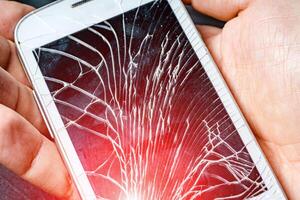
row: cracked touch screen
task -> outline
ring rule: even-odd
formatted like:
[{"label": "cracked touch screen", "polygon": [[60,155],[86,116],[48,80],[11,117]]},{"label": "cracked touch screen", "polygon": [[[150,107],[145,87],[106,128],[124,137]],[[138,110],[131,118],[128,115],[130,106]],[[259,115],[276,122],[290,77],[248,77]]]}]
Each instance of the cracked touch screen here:
[{"label": "cracked touch screen", "polygon": [[[199,199],[203,200],[220,199],[236,200],[241,199],[264,199],[263,194],[270,190],[256,167],[260,160],[255,164],[246,147],[252,142],[244,144],[235,126],[190,42],[167,1],[155,1],[139,7],[43,46],[34,50],[35,57],[86,175],[97,199],[124,200],[182,200]],[[265,166],[267,174],[269,168]]]}]

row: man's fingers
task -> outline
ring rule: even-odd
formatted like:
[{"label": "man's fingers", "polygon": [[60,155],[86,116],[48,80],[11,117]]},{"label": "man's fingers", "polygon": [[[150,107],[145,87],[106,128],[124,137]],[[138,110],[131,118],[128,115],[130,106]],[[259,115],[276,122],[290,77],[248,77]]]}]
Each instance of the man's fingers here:
[{"label": "man's fingers", "polygon": [[72,184],[66,169],[60,156],[54,144],[45,137],[40,134],[33,126],[17,113],[10,109],[0,104],[0,114],[1,118],[0,131],[0,163],[2,164],[26,180],[46,191],[59,197],[70,197],[72,194]]},{"label": "man's fingers", "polygon": [[197,28],[201,35],[204,40],[206,40],[211,39],[211,38],[216,36],[222,33],[222,29],[221,28],[213,27],[215,26],[203,25],[197,25]]},{"label": "man's fingers", "polygon": [[29,80],[28,80],[26,75],[21,64],[17,55],[16,48],[14,43],[8,40],[1,36],[0,37],[0,66],[10,73],[16,80],[29,87],[31,87]]},{"label": "man's fingers", "polygon": [[0,59],[0,67],[4,67],[7,66],[11,55],[11,52],[9,42],[4,38],[0,36],[0,56],[1,54]]},{"label": "man's fingers", "polygon": [[18,59],[16,47],[14,43],[10,41],[7,42],[9,42],[10,50],[10,59],[6,67],[6,71],[8,71],[16,80],[25,85],[31,88],[31,85],[25,73],[21,63],[20,62],[19,57]]},{"label": "man's fingers", "polygon": [[185,3],[191,4],[194,8],[202,13],[213,17],[220,20],[227,21],[237,16],[239,12],[247,8],[248,4],[250,0],[207,0],[203,1],[199,0],[184,0],[184,4]]},{"label": "man's fingers", "polygon": [[13,41],[14,39],[14,30],[16,25],[21,18],[28,13],[33,10],[33,8],[29,6],[19,3],[11,1],[0,0],[0,5],[0,31],[0,35],[1,35],[8,39]]},{"label": "man's fingers", "polygon": [[222,29],[216,27],[204,25],[198,25],[197,28],[201,35],[206,45],[213,57],[215,62],[219,65],[217,66],[221,65],[222,58],[221,47],[221,39]]},{"label": "man's fingers", "polygon": [[[14,110],[20,114],[42,133],[49,138],[49,134],[45,124],[38,108],[34,99],[31,89],[18,82],[7,72],[4,69],[0,68],[0,103]],[[2,118],[6,115],[0,115]]]}]

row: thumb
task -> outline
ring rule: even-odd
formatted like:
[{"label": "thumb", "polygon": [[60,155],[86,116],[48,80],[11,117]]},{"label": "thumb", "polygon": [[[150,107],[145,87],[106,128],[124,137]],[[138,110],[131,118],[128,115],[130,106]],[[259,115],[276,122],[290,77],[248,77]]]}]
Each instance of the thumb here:
[{"label": "thumb", "polygon": [[4,116],[1,118],[0,131],[0,163],[24,179],[47,192],[59,197],[67,198],[72,196],[74,192],[70,178],[63,162],[54,144],[38,132],[33,126],[17,113],[10,109],[0,104],[0,116]]},{"label": "thumb", "polygon": [[184,0],[184,3],[192,4],[193,8],[204,14],[205,14],[220,20],[227,21],[235,17],[243,10],[247,8],[250,1],[251,0],[207,0],[203,1],[199,0]]},{"label": "thumb", "polygon": [[221,49],[221,39],[222,29],[216,27],[204,25],[198,25],[197,28],[201,35],[201,36],[215,61],[220,68],[221,65],[222,56]]}]

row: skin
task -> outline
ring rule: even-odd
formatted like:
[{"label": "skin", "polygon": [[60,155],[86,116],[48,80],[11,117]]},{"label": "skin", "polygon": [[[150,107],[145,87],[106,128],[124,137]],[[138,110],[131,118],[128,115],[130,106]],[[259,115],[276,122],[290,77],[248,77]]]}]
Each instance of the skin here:
[{"label": "skin", "polygon": [[[294,0],[208,0],[204,1],[196,0],[186,0],[185,3],[191,3],[196,10],[219,19],[228,21],[223,29],[205,26],[198,27],[205,41],[255,135],[265,154],[286,192],[289,199],[297,199],[297,194],[300,189],[300,133],[298,126],[300,123],[300,23],[300,1]],[[32,95],[32,90],[18,59],[13,41],[13,30],[20,18],[32,10],[32,8],[15,2],[0,1],[0,110],[0,163],[31,183],[56,196],[67,199],[74,199],[78,198],[61,158],[53,142],[48,139],[49,135]]]},{"label": "skin", "polygon": [[13,33],[15,25],[24,15],[33,10],[33,8],[14,2],[4,1],[0,1],[0,89],[0,163],[21,177],[45,191],[63,199],[78,199],[77,195],[70,180],[69,175],[54,143],[48,139],[49,134],[33,97],[31,88],[16,53],[16,48],[13,39]]}]

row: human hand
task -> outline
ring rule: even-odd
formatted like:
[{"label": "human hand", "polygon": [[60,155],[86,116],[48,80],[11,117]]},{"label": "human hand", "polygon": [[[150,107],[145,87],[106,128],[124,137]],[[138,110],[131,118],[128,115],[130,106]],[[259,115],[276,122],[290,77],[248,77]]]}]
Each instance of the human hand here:
[{"label": "human hand", "polygon": [[195,0],[186,0],[185,3],[191,3],[196,10],[221,20],[228,21],[223,29],[206,26],[199,26],[199,30],[230,88],[268,159],[290,199],[299,199],[300,181],[300,131],[299,127],[300,121],[300,7],[300,1],[294,0],[218,0],[209,0],[205,1]]},{"label": "human hand", "polygon": [[26,14],[34,8],[14,2],[4,1],[0,1],[0,94],[0,163],[31,183],[52,194],[58,197],[76,199],[68,173],[56,148],[55,144],[49,140],[49,134],[33,97],[31,88],[22,68],[16,53],[15,45],[13,42],[13,34],[16,23]]},{"label": "human hand", "polygon": [[[205,39],[226,80],[254,131],[262,147],[290,198],[295,199],[297,190],[300,186],[298,182],[299,176],[299,169],[300,135],[296,125],[300,118],[299,103],[300,82],[299,66],[297,69],[297,61],[299,61],[299,29],[297,11],[300,7],[300,2],[262,0],[252,1],[243,0],[239,1],[228,1],[218,4],[213,0],[205,1],[193,0],[193,4],[196,9],[220,19],[230,20],[223,30],[210,27],[199,27]],[[1,56],[0,63],[10,74],[0,68],[0,138],[0,162],[24,178],[47,191],[58,196],[68,196],[70,189],[69,179],[55,146],[44,136],[47,132],[34,101],[28,84],[15,53],[15,48],[13,43],[1,37],[0,52]],[[22,15],[31,10],[13,2],[0,1],[0,9],[7,11],[0,13],[0,35],[12,40],[12,28]],[[10,158],[13,154],[15,159]],[[240,16],[235,17],[240,12]],[[11,77],[16,77],[17,81]]]}]

